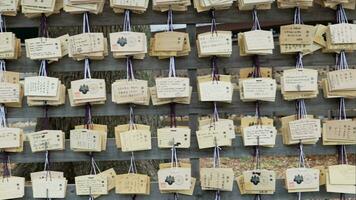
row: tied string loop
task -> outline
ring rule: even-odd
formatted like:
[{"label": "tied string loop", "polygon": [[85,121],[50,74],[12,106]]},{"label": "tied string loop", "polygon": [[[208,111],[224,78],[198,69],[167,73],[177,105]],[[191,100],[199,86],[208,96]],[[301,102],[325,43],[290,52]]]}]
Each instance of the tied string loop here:
[{"label": "tied string loop", "polygon": [[8,152],[3,152],[3,162],[2,160],[3,168],[3,178],[7,178],[12,176],[11,169],[11,167],[10,156]]},{"label": "tied string loop", "polygon": [[253,23],[252,30],[261,30],[260,22],[259,21],[258,17],[257,10],[255,7],[252,12]]},{"label": "tied string loop", "polygon": [[215,34],[213,33],[218,34],[217,29],[216,16],[216,12],[215,8],[211,8],[210,10],[211,24],[211,33],[213,34]]},{"label": "tied string loop", "polygon": [[127,56],[126,58],[127,74],[127,80],[135,80],[134,72],[133,68],[133,64],[132,63],[133,57],[131,56]]},{"label": "tied string loop", "polygon": [[6,113],[6,109],[4,105],[2,104],[0,104],[0,128],[6,128],[7,126]]},{"label": "tied string loop", "polygon": [[173,32],[174,28],[173,23],[173,11],[170,5],[167,15],[167,27],[169,32]]},{"label": "tied string loop", "polygon": [[213,81],[218,81],[220,80],[219,71],[217,64],[217,56],[212,56],[211,60],[212,72],[212,77]]},{"label": "tied string loop", "polygon": [[124,15],[124,22],[123,31],[127,32],[131,32],[131,18],[130,20],[131,11],[129,10],[125,10]]},{"label": "tied string loop", "polygon": [[0,32],[6,32],[6,25],[5,18],[0,12]]},{"label": "tied string loop", "polygon": [[348,19],[346,13],[346,12],[342,4],[338,4],[340,5],[337,5],[336,18],[337,23],[348,23]]},{"label": "tied string loop", "polygon": [[297,24],[303,24],[303,20],[301,16],[301,11],[300,7],[295,7],[294,18],[294,22],[292,23]]}]

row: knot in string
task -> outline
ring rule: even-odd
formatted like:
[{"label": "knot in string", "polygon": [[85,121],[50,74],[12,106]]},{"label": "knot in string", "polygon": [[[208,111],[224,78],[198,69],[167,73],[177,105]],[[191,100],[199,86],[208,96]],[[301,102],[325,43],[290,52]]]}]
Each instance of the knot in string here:
[{"label": "knot in string", "polygon": [[258,55],[253,55],[252,59],[253,63],[253,67],[254,69],[252,75],[253,78],[258,78],[262,77],[260,66],[260,60]]},{"label": "knot in string", "polygon": [[93,125],[92,119],[92,115],[91,104],[89,103],[87,103],[85,107],[85,115],[84,124],[86,129],[91,129],[92,123]]}]

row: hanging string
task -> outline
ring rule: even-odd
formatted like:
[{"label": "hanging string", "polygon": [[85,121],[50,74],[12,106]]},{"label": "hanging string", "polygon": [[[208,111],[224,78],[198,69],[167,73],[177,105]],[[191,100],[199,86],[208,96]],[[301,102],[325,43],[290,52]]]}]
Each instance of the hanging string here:
[{"label": "hanging string", "polygon": [[[220,146],[219,148],[217,141],[217,138],[216,137],[214,138],[215,142],[214,152],[213,163],[213,168],[219,168],[220,166],[220,151],[222,150]],[[221,199],[221,195],[220,190],[217,190],[215,194],[215,200],[219,200]]]},{"label": "hanging string", "polygon": [[175,128],[177,127],[176,112],[176,103],[170,103],[170,126],[171,128]]},{"label": "hanging string", "polygon": [[[255,169],[257,170],[261,169],[260,158],[260,138],[261,137],[257,136],[257,144],[254,148],[254,157]],[[261,200],[261,196],[260,194],[256,194],[254,198],[254,200]]]},{"label": "hanging string", "polygon": [[125,10],[124,15],[124,22],[123,31],[126,32],[131,32],[131,22],[130,18],[131,12],[130,10]]},{"label": "hanging string", "polygon": [[41,16],[40,25],[39,36],[41,37],[48,38],[49,36],[49,34],[47,22],[47,18],[45,14],[42,14]]},{"label": "hanging string", "polygon": [[301,11],[300,7],[296,7],[295,9],[294,16],[294,24],[303,24],[303,21],[301,15]]},{"label": "hanging string", "polygon": [[175,141],[173,141],[173,144],[171,150],[171,168],[174,168],[179,167],[177,155],[177,151]]},{"label": "hanging string", "polygon": [[256,170],[259,170],[261,168],[260,159],[260,139],[258,135],[257,137],[257,144],[254,148],[254,160],[255,166],[254,166]]},{"label": "hanging string", "polygon": [[260,23],[258,17],[257,10],[255,7],[252,12],[253,22],[252,30],[261,30],[261,28]]},{"label": "hanging string", "polygon": [[213,82],[214,81],[218,81],[220,80],[219,71],[217,64],[217,61],[218,57],[216,56],[212,56],[211,59],[212,75]]},{"label": "hanging string", "polygon": [[130,166],[128,172],[128,173],[132,173],[136,174],[137,172],[137,168],[135,159],[134,154],[132,151],[131,153]]},{"label": "hanging string", "polygon": [[39,69],[39,74],[38,72],[39,76],[43,76],[47,77],[47,66],[48,62],[45,60],[41,60],[40,68]]},{"label": "hanging string", "polygon": [[260,109],[261,105],[260,106],[260,101],[256,101],[255,106],[255,116],[257,120],[257,125],[261,126],[263,125],[262,122],[262,117]]},{"label": "hanging string", "polygon": [[307,118],[307,112],[305,103],[304,99],[300,99],[296,101],[296,103],[297,117],[296,115],[297,120]]},{"label": "hanging string", "polygon": [[2,104],[0,104],[0,128],[6,128],[7,126],[6,113],[6,109],[4,105]]},{"label": "hanging string", "polygon": [[336,19],[337,23],[348,23],[348,19],[346,13],[346,12],[342,4],[339,4],[337,7],[336,15]]},{"label": "hanging string", "polygon": [[0,12],[0,32],[6,32],[6,25],[5,18]]},{"label": "hanging string", "polygon": [[2,160],[3,168],[3,178],[7,178],[12,176],[11,169],[11,167],[10,156],[8,152],[4,152],[2,153],[3,155],[3,162]]},{"label": "hanging string", "polygon": [[84,124],[86,129],[91,129],[92,123],[93,125],[92,119],[91,104],[87,103],[85,107],[85,115]]},{"label": "hanging string", "polygon": [[[90,28],[89,17],[89,13],[87,12],[86,11],[83,15],[83,33],[90,33]],[[90,65],[90,61],[89,58],[85,58],[84,61],[84,79],[91,79]]]},{"label": "hanging string", "polygon": [[[0,12],[0,32],[6,32],[6,27],[5,18]],[[6,64],[5,60],[0,60],[0,71],[6,71]]]},{"label": "hanging string", "polygon": [[211,8],[210,10],[211,24],[211,33],[213,34],[215,34],[213,33],[218,34],[217,30],[216,15],[215,8]]},{"label": "hanging string", "polygon": [[90,33],[90,28],[89,17],[89,13],[87,12],[86,11],[83,15],[83,33]]},{"label": "hanging string", "polygon": [[168,31],[171,32],[174,30],[173,21],[173,11],[170,5],[167,15],[168,15],[167,18],[167,23]]},{"label": "hanging string", "polygon": [[90,63],[90,60],[87,58],[85,58],[84,63],[84,79],[91,79]]},{"label": "hanging string", "polygon": [[6,64],[5,60],[0,60],[0,72],[6,71]]},{"label": "hanging string", "polygon": [[169,77],[176,77],[176,68],[175,61],[175,57],[170,57],[169,70]]},{"label": "hanging string", "polygon": [[135,117],[133,107],[133,105],[130,105],[129,112],[129,130],[136,129],[135,121]]},{"label": "hanging string", "polygon": [[132,61],[133,57],[131,56],[127,56],[126,58],[126,62],[127,76],[127,80],[135,80],[135,78],[133,68]]}]

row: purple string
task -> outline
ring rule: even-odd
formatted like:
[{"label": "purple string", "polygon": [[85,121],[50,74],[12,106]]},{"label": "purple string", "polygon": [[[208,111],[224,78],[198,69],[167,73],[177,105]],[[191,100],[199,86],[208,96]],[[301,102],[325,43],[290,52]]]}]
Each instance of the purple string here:
[{"label": "purple string", "polygon": [[213,56],[211,59],[212,73],[213,82],[214,81],[218,81],[220,80],[218,67],[217,64],[217,56]]},{"label": "purple string", "polygon": [[86,129],[90,129],[91,121],[92,120],[91,117],[91,107],[90,103],[87,103],[85,109],[85,127]]},{"label": "purple string", "polygon": [[254,70],[252,75],[254,79],[255,78],[259,78],[263,75],[261,75],[260,64],[260,60],[258,55],[253,55],[252,58]]},{"label": "purple string", "polygon": [[132,72],[133,74],[133,66],[132,64],[133,56],[127,56],[126,63],[127,61],[126,65],[127,63],[127,67],[128,73],[127,71],[128,77],[129,80],[133,80],[134,78]]},{"label": "purple string", "polygon": [[176,103],[170,103],[170,127],[173,128],[177,127],[176,114]]},{"label": "purple string", "polygon": [[9,152],[3,152],[3,178],[9,177],[11,174],[10,175],[9,163],[10,157],[8,153]]},{"label": "purple string", "polygon": [[254,148],[254,155],[255,169],[260,169],[260,140],[258,135],[257,137],[257,144]]},{"label": "purple string", "polygon": [[214,33],[217,34],[217,30],[216,15],[215,8],[211,8],[209,14],[211,18],[211,33],[214,34]]},{"label": "purple string", "polygon": [[45,14],[43,14],[41,15],[40,26],[40,34],[39,32],[40,37],[47,37],[45,38],[49,37],[48,27],[47,22],[47,18]]}]

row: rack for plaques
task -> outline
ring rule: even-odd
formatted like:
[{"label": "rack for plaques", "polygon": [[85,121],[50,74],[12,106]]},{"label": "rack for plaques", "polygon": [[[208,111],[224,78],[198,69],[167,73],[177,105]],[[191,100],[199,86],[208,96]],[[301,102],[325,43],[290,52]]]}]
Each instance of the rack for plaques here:
[{"label": "rack for plaques", "polygon": [[[197,34],[206,31],[205,27],[197,27],[196,25],[202,23],[210,23],[210,17],[204,13],[197,13],[191,5],[186,12],[177,12],[174,16],[175,24],[186,24],[186,30],[189,34],[192,50],[188,56],[176,59],[177,71],[182,71],[190,78],[193,89],[191,105],[176,105],[176,115],[189,115],[189,125],[192,131],[191,148],[179,150],[179,157],[190,159],[192,164],[192,175],[199,179],[199,158],[211,158],[211,150],[199,150],[195,134],[199,117],[211,114],[211,103],[199,102],[196,84],[196,76],[206,70],[210,70],[210,58],[198,58],[195,42]],[[238,11],[235,4],[228,10],[216,11],[219,21],[219,30],[232,30],[237,33],[249,29],[252,17],[250,11]],[[294,13],[294,9],[278,9],[274,3],[271,9],[259,13],[260,22],[262,27],[278,30],[280,25],[293,24],[290,20]],[[219,59],[219,69],[236,78],[232,81],[237,83],[238,69],[245,67],[251,67],[251,57],[239,57],[237,42],[233,42],[232,57]],[[295,67],[294,55],[282,55],[277,44],[273,55],[259,57],[261,66],[272,67],[275,78],[285,69]],[[328,118],[337,115],[338,99],[324,99],[321,91],[317,98],[308,100],[308,112],[316,116]],[[280,91],[277,91],[276,102],[262,102],[264,115],[277,118],[295,113],[295,103],[291,101],[284,101]],[[235,115],[255,115],[255,103],[243,103],[239,97],[239,91],[235,89],[232,104],[219,104],[219,113]],[[307,56],[303,59],[304,67],[318,69],[321,75],[330,69],[334,67],[335,59],[334,54],[324,54],[319,51]],[[315,7],[302,11],[305,24],[311,24],[336,22],[334,10],[314,5]],[[128,105],[118,105],[111,102],[111,94],[107,94],[109,100],[103,105],[99,105],[92,108],[92,114],[99,117],[110,116],[127,116]],[[106,72],[111,73],[126,70],[125,60],[114,59],[111,54],[102,61],[92,61],[91,72]],[[107,146],[107,150],[95,155],[96,161],[128,161],[131,157],[131,153],[124,153],[116,147],[114,138],[109,138]],[[91,16],[91,25],[96,26],[112,26],[120,24],[123,20],[123,15],[114,14],[107,1],[103,13]],[[133,14],[132,25],[138,25],[165,24],[167,18],[166,13],[151,10],[151,4],[145,14]],[[48,27],[80,27],[82,23],[82,15],[74,15],[62,12],[61,14],[49,16]],[[171,152],[157,148],[157,139],[152,137],[152,150],[134,153],[136,160],[157,160],[170,159]],[[82,71],[82,64],[67,57],[55,63],[51,64],[48,70],[52,72],[65,74]],[[277,135],[275,148],[262,148],[262,156],[299,156],[294,146],[283,146],[281,135]],[[41,107],[30,107],[24,102],[22,108],[8,108],[8,118],[39,118],[43,116],[43,111]],[[87,155],[71,151],[67,139],[65,151],[51,153],[51,162],[72,162],[87,161]],[[51,108],[48,112],[48,117],[79,117],[83,115],[85,107],[71,107],[67,100],[65,105]],[[162,71],[167,69],[169,60],[160,60],[154,57],[147,57],[142,61],[133,61],[136,70]],[[235,158],[248,157],[252,154],[250,149],[244,147],[241,136],[238,136],[233,142],[232,146],[221,152],[221,157]],[[22,72],[37,72],[38,64],[34,61],[26,59],[24,47],[20,60],[8,61],[7,66],[8,70]],[[24,152],[11,155],[12,163],[43,163],[43,156],[31,152],[29,143],[25,141]],[[37,27],[39,19],[30,19],[19,14],[15,17],[7,17],[7,29]],[[337,154],[336,146],[323,146],[320,142],[315,145],[304,146],[304,153],[308,155],[333,155]],[[263,200],[294,200],[296,195],[288,193],[284,186],[284,180],[278,180],[275,195],[264,195]],[[168,115],[170,111],[169,105],[163,105],[158,109],[152,106],[136,106],[135,115]],[[214,199],[215,193],[201,190],[199,180],[193,196],[179,196],[183,200],[199,200]],[[326,193],[325,187],[321,187],[320,192],[302,194],[304,199],[338,199],[340,194]],[[154,200],[171,198],[171,194],[161,194],[156,183],[152,183],[150,196],[140,196],[136,199]],[[224,192],[223,200],[237,199],[246,200],[253,198],[249,195],[241,197],[235,181],[233,192]],[[346,109],[348,117],[356,116],[356,100],[346,100]],[[67,199],[87,199],[87,197],[75,196],[75,185],[69,185],[67,191]],[[112,192],[108,195],[99,198],[104,200],[128,199],[132,197],[119,195]],[[356,56],[348,56],[348,61],[350,68],[356,67]],[[26,187],[26,199],[32,199],[32,187]],[[351,22],[356,19],[356,11],[351,11],[347,13]],[[348,154],[356,154],[356,148],[348,148]],[[112,84],[108,80],[106,84]]]}]

